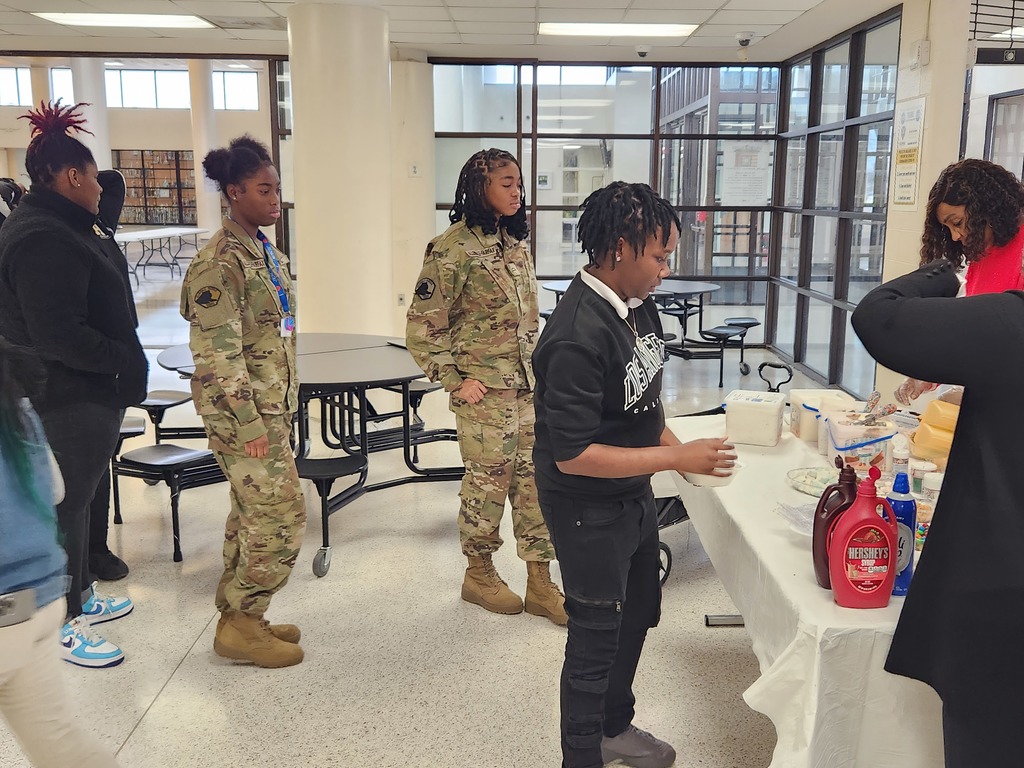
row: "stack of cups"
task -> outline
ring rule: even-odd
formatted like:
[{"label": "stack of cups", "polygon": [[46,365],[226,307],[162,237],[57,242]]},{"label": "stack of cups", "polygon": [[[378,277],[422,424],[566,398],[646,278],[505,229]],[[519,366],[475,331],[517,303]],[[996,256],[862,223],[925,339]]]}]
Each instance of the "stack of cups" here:
[{"label": "stack of cups", "polygon": [[944,477],[944,473],[931,471],[924,474],[921,483],[921,491],[918,504],[917,527],[915,538],[915,546],[918,550],[922,548],[929,529]]}]

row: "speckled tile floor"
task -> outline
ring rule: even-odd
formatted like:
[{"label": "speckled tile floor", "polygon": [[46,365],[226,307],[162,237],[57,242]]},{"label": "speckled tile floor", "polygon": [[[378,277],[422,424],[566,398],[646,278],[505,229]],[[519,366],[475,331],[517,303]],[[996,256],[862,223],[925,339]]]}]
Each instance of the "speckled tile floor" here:
[{"label": "speckled tile floor", "polygon": [[[333,563],[325,579],[314,578],[310,565],[320,541],[318,500],[311,486],[306,488],[310,523],[293,578],[272,606],[272,619],[302,626],[305,663],[286,670],[261,670],[227,662],[211,652],[216,615],[211,595],[220,572],[220,543],[228,502],[225,484],[184,492],[181,501],[183,564],[172,563],[168,489],[126,478],[121,484],[125,523],[111,528],[110,544],[132,567],[128,579],[105,588],[131,595],[137,606],[132,616],[101,626],[102,634],[125,649],[126,663],[109,670],[64,669],[65,681],[87,727],[114,749],[125,768],[171,768],[179,766],[279,766],[509,768],[558,765],[558,682],[565,632],[538,617],[493,615],[459,600],[463,563],[458,544],[456,483],[413,484],[365,495],[332,518]],[[665,587],[661,625],[650,633],[636,681],[638,724],[674,744],[679,768],[756,768],[769,765],[775,739],[770,721],[746,707],[740,693],[758,677],[758,666],[743,628],[705,628],[702,614],[734,611],[695,533],[686,522],[661,531],[676,559]],[[672,415],[712,407],[733,387],[762,388],[756,377],[741,380],[735,366],[727,365],[725,389],[718,391],[715,362],[672,360],[668,364],[665,391]],[[155,283],[142,291],[143,337],[155,346],[184,340],[184,330],[168,305],[175,300],[173,282]],[[495,560],[512,588],[523,593],[526,572],[508,542]],[[436,465],[458,463],[457,446],[444,442],[423,448],[423,462]],[[432,395],[421,410],[433,427],[453,424],[442,396]],[[0,766],[27,766],[10,734],[0,728]],[[398,455],[374,454],[370,482],[400,472]],[[185,384],[153,364],[151,388],[180,388]],[[187,406],[169,413],[168,423],[198,423]],[[770,357],[763,351],[751,352],[752,365]],[[814,386],[799,376],[793,386]]]}]

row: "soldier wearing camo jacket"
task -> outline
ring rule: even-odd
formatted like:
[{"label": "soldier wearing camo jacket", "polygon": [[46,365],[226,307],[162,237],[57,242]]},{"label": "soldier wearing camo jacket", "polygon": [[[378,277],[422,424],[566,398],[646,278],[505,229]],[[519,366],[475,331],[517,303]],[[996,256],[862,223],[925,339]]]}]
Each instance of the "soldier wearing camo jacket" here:
[{"label": "soldier wearing camo jacket", "polygon": [[229,148],[214,150],[204,160],[204,169],[229,199],[230,216],[188,267],[182,291],[181,315],[190,322],[190,344],[196,368],[192,380],[193,401],[206,429],[211,449],[230,484],[231,510],[225,527],[224,570],[214,598],[221,615],[213,647],[219,655],[268,667],[284,667],[302,662],[299,628],[289,624],[271,625],[263,618],[273,596],[286,584],[298,555],[305,524],[305,505],[289,440],[298,394],[294,324],[295,299],[286,256],[275,249],[258,228],[273,225],[280,216],[280,180],[266,147],[248,136],[233,140]]},{"label": "soldier wearing camo jacket", "polygon": [[[449,229],[428,245],[407,318],[407,348],[430,379],[441,383],[450,394],[450,408],[455,414],[460,449],[466,470],[462,485],[459,526],[462,549],[469,562],[462,589],[462,598],[495,613],[514,614],[524,611],[565,625],[564,599],[550,578],[549,565],[555,554],[538,502],[532,460],[534,438],[533,375],[531,358],[538,334],[539,321],[535,274],[525,239],[528,235],[520,167],[508,152],[493,149],[475,153],[461,171]],[[513,526],[519,557],[528,563],[525,602],[498,576],[490,557],[503,544],[498,530],[507,498],[511,504]]]}]

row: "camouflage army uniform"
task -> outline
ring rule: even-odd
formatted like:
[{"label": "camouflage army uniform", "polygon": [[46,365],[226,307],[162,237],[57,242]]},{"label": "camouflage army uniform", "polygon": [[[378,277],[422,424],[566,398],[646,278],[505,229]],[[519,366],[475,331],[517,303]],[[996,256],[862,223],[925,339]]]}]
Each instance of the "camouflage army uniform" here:
[{"label": "camouflage army uniform", "polygon": [[[282,308],[261,248],[237,223],[225,218],[222,230],[215,234],[190,265],[185,276],[181,300],[181,315],[190,322],[190,345],[196,367],[191,383],[196,412],[202,417],[211,449],[230,483],[231,511],[227,519],[223,554],[225,568],[215,601],[222,612],[229,609],[262,616],[274,594],[285,585],[297,557],[305,524],[305,506],[289,441],[298,394],[295,336],[281,337]],[[244,444],[265,435],[269,438],[268,456],[259,459],[246,456]],[[276,251],[281,267],[280,279],[294,314],[294,297],[286,257]]]},{"label": "camouflage army uniform", "polygon": [[460,449],[466,470],[462,485],[459,524],[463,554],[476,557],[497,551],[502,542],[498,529],[507,497],[511,503],[519,556],[526,561],[551,561],[555,554],[540,510],[533,472],[534,423],[532,354],[538,336],[539,318],[534,269],[526,245],[503,232],[487,236],[478,228],[469,228],[463,219],[429,243],[408,315],[407,348],[425,373],[452,394],[466,378],[480,381],[489,392],[475,405],[452,395],[449,408],[455,413]]}]

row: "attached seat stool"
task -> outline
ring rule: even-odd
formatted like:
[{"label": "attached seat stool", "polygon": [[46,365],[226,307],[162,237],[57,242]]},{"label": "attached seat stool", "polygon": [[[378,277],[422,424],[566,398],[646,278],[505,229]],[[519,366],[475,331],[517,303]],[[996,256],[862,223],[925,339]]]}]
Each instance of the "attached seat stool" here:
[{"label": "attached seat stool", "polygon": [[176,439],[201,439],[206,437],[205,430],[201,427],[177,427],[165,428],[161,426],[162,421],[167,410],[193,400],[190,392],[174,390],[155,390],[147,393],[147,397],[137,407],[146,411],[155,427],[155,443],[160,444],[163,438]]},{"label": "attached seat stool", "polygon": [[[123,418],[122,422],[120,426],[119,435],[111,461],[111,475],[113,475],[113,462],[117,460],[120,454],[125,440],[140,436],[145,433],[145,421],[143,417],[139,416],[126,415]],[[122,519],[120,513],[119,506],[115,504],[113,523],[118,524],[122,524]]]},{"label": "attached seat stool", "polygon": [[[321,502],[323,544],[314,557],[312,566],[313,574],[319,578],[326,575],[330,568],[331,550],[329,539],[329,516],[353,501],[365,492],[364,486],[367,478],[368,464],[366,457],[360,454],[356,454],[337,458],[296,458],[296,465],[299,476],[312,481],[320,498]],[[357,480],[349,487],[331,498],[330,494],[333,484],[337,479],[358,474]]]},{"label": "attached seat stool", "polygon": [[181,562],[179,514],[179,498],[181,491],[227,480],[210,450],[197,450],[166,443],[131,450],[112,461],[111,473],[115,516],[115,520],[120,520],[119,477],[137,477],[155,484],[164,481],[170,489],[173,542],[173,561]]},{"label": "attached seat stool", "polygon": [[[739,327],[749,330],[754,327],[761,325],[760,321],[753,317],[733,317],[725,319],[724,325]],[[740,370],[742,375],[749,375],[751,368],[744,360],[745,340],[745,334],[739,335],[740,363]]]}]

